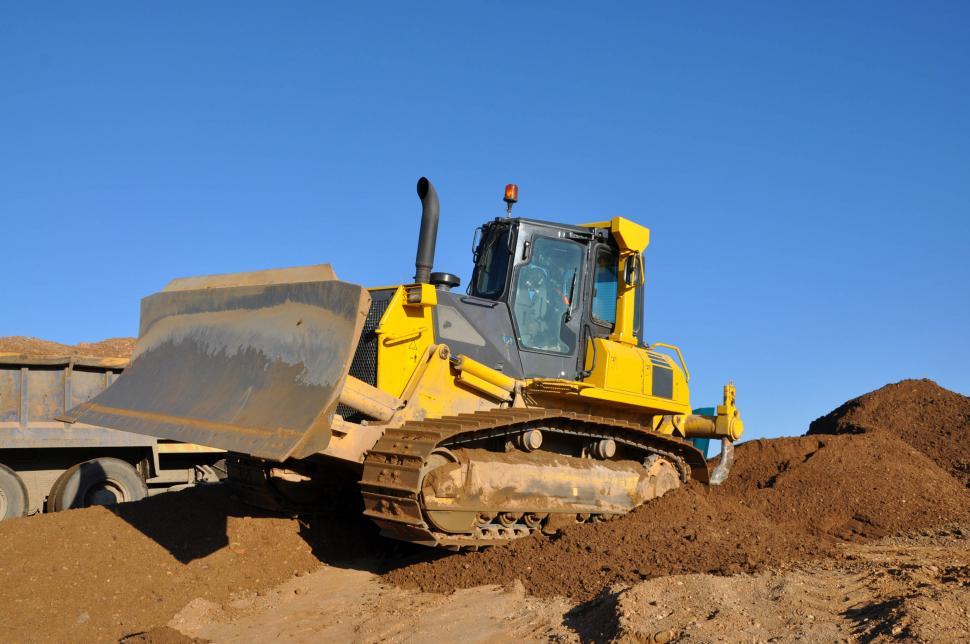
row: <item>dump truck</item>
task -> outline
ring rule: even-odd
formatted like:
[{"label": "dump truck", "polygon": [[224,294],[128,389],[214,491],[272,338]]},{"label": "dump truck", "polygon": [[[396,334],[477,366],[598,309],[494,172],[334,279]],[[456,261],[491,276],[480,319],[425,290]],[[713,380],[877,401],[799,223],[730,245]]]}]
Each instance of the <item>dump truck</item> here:
[{"label": "dump truck", "polygon": [[38,355],[26,353],[0,352],[0,520],[42,512],[139,500],[158,492],[182,488],[202,482],[213,483],[225,478],[225,453],[219,449],[176,442],[84,423],[68,424],[54,419],[67,410],[96,396],[113,383],[128,364],[128,358],[73,355]]},{"label": "dump truck", "polygon": [[[692,479],[715,485],[725,478],[743,427],[732,382],[724,386],[722,404],[695,413],[689,398],[689,371],[679,347],[661,342],[645,343],[643,254],[650,240],[650,230],[622,216],[576,226],[511,216],[519,189],[511,183],[505,192],[506,212],[475,230],[471,281],[463,294],[456,274],[433,271],[440,208],[436,189],[424,177],[416,184],[422,212],[413,280],[394,286],[367,288],[339,280],[329,265],[181,278],[142,300],[139,336],[130,368],[103,393],[65,414],[65,422],[82,422],[230,450],[230,476],[257,497],[301,501],[293,489],[322,480],[352,480],[361,496],[363,511],[388,537],[435,547],[470,549],[499,544],[569,522],[598,522],[622,515]],[[693,440],[720,440],[721,458],[713,467]]]}]

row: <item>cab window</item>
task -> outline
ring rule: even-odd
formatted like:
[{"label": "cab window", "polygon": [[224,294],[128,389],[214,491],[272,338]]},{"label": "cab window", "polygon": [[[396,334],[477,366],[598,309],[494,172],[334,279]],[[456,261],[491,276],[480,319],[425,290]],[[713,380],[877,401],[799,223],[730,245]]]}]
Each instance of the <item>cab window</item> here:
[{"label": "cab window", "polygon": [[487,236],[482,245],[470,294],[478,297],[490,299],[497,299],[501,297],[504,291],[510,256],[509,247],[509,233],[507,229],[503,231],[493,232]]},{"label": "cab window", "polygon": [[583,248],[574,242],[549,238],[538,237],[533,240],[529,262],[518,269],[515,280],[514,291],[515,296],[513,310],[520,344],[523,348],[558,353],[570,353],[574,350],[575,334],[562,332],[571,304],[571,300],[579,287],[578,280],[583,254]]},{"label": "cab window", "polygon": [[615,323],[617,294],[617,258],[615,253],[610,250],[603,248],[596,252],[596,264],[594,270],[592,306],[592,316],[596,322],[613,327]]}]

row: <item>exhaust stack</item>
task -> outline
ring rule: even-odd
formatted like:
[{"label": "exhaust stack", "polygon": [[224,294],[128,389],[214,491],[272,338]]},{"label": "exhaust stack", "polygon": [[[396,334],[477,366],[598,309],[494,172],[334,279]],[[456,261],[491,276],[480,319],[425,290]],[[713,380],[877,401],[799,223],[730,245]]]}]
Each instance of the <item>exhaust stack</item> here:
[{"label": "exhaust stack", "polygon": [[422,216],[415,264],[416,268],[414,279],[416,283],[429,283],[431,270],[433,266],[440,209],[439,202],[435,188],[427,178],[421,177],[417,184],[417,193],[422,202]]}]

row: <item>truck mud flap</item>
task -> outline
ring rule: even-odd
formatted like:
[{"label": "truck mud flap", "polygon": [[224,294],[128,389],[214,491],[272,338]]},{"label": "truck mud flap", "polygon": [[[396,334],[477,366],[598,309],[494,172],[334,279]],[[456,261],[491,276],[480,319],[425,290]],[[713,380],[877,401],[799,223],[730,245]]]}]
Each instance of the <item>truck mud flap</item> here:
[{"label": "truck mud flap", "polygon": [[97,397],[67,412],[64,418],[121,430],[245,453],[274,461],[306,457],[325,448],[329,442],[331,421],[371,301],[368,292],[360,286],[336,280],[329,266],[319,266],[181,279],[142,301],[139,339],[131,363],[115,383]]}]

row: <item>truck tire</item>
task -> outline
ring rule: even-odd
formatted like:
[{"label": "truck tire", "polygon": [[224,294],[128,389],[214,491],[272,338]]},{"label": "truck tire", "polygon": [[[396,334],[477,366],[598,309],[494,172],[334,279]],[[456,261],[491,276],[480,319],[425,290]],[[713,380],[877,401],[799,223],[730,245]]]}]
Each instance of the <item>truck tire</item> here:
[{"label": "truck tire", "polygon": [[144,499],[148,494],[147,485],[132,465],[122,460],[108,457],[102,457],[78,464],[64,471],[53,484],[47,502],[48,511],[58,511],[66,509],[82,508],[94,505],[110,505]]},{"label": "truck tire", "polygon": [[0,464],[0,521],[24,516],[28,513],[28,491],[23,481],[15,471],[4,465]]}]

